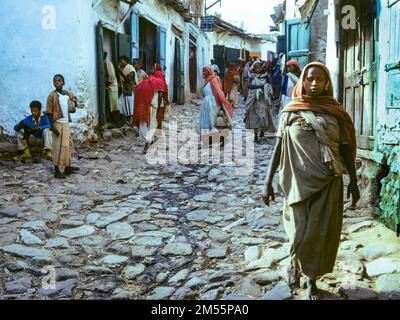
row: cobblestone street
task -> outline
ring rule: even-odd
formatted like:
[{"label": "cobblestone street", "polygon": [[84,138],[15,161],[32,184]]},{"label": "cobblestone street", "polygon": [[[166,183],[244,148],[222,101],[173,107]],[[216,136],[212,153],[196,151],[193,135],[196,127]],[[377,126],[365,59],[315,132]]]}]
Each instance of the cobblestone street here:
[{"label": "cobblestone street", "polygon": [[[39,163],[26,164],[5,160],[0,161],[0,299],[269,299],[305,299],[305,290],[291,291],[287,284],[286,270],[289,262],[289,244],[281,221],[283,197],[279,196],[269,208],[262,203],[261,194],[275,139],[264,137],[255,147],[255,170],[245,175],[236,174],[234,163],[220,164],[165,165],[147,164],[142,144],[131,129],[127,128],[109,130],[112,136],[89,147],[79,149],[73,164],[80,167],[79,173],[63,181],[54,179],[52,163],[44,160]],[[323,299],[377,299],[400,298],[400,262],[400,242],[395,233],[374,219],[374,213],[367,209],[346,210],[340,248],[334,272],[317,282],[323,291]],[[173,106],[164,127],[176,121],[180,129],[197,127],[200,100],[194,100],[191,105]],[[235,128],[243,128],[243,104],[235,109]]]}]

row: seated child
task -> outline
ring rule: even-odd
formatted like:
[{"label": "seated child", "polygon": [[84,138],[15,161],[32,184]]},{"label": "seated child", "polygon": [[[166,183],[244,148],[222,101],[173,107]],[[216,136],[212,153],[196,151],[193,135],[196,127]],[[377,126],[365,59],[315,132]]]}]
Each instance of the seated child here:
[{"label": "seated child", "polygon": [[48,158],[52,158],[52,137],[50,131],[50,122],[47,114],[42,112],[42,104],[38,101],[32,101],[30,104],[31,115],[27,117],[14,126],[14,130],[16,131],[18,146],[18,150],[24,151],[24,156],[28,159],[33,159],[28,146],[35,147],[39,147],[44,148]]}]

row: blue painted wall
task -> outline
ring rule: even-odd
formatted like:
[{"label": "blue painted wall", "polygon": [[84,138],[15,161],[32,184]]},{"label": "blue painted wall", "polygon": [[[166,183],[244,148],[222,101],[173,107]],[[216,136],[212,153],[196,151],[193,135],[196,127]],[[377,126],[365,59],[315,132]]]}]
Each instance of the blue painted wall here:
[{"label": "blue painted wall", "polygon": [[[92,1],[76,0],[61,1],[57,0],[26,0],[22,1],[2,0],[0,6],[2,17],[0,32],[0,93],[0,124],[8,134],[14,134],[12,128],[15,123],[25,115],[29,113],[29,103],[33,100],[40,100],[44,107],[49,93],[53,90],[52,79],[53,75],[57,73],[64,74],[66,81],[65,89],[70,89],[78,96],[80,109],[74,116],[74,124],[82,135],[87,134],[88,128],[96,123],[97,88],[96,79],[95,26],[98,19],[92,9]],[[49,5],[55,7],[55,18],[56,28],[46,30],[41,23],[46,19],[48,11],[41,11]]]}]

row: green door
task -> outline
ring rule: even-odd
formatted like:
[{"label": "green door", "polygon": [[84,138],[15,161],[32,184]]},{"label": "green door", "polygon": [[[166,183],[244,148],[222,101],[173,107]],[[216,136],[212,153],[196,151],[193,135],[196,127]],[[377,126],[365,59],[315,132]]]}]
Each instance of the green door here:
[{"label": "green door", "polygon": [[130,59],[128,60],[131,61],[131,56],[132,52],[131,47],[131,39],[129,35],[118,33],[117,36],[117,49],[118,57],[125,56],[126,56]]},{"label": "green door", "polygon": [[292,60],[297,60],[302,68],[309,63],[310,45],[310,28],[306,28],[307,24],[301,24],[301,19],[286,20],[286,53],[287,61]]}]

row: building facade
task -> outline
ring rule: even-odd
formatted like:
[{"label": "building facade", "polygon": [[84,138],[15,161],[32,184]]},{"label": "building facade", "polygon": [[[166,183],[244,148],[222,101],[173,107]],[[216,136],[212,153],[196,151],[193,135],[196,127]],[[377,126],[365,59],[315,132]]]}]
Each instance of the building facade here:
[{"label": "building facade", "polygon": [[65,1],[47,0],[35,0],[28,6],[19,2],[3,1],[0,5],[2,12],[7,12],[2,22],[4,27],[0,30],[2,44],[0,48],[2,77],[0,81],[0,88],[4,94],[0,98],[0,129],[4,134],[13,135],[13,126],[20,119],[29,113],[29,103],[33,100],[40,100],[45,106],[47,96],[53,89],[52,78],[54,74],[60,73],[64,75],[66,80],[65,88],[71,90],[78,96],[79,106],[77,113],[73,115],[73,133],[77,141],[95,140],[95,129],[107,124],[110,120],[104,84],[104,67],[103,52],[107,52],[108,59],[117,65],[118,57],[125,55],[131,59],[139,58],[145,70],[157,61],[165,70],[166,79],[170,89],[170,101],[181,105],[190,100],[192,96],[202,96],[202,68],[210,64],[210,60],[214,55],[214,47],[225,42],[242,56],[242,49],[250,51],[260,50],[261,39],[250,36],[247,40],[243,29],[237,34],[237,28],[233,26],[210,33],[200,31],[200,18],[205,15],[205,0],[94,0],[90,1],[74,0]]}]

